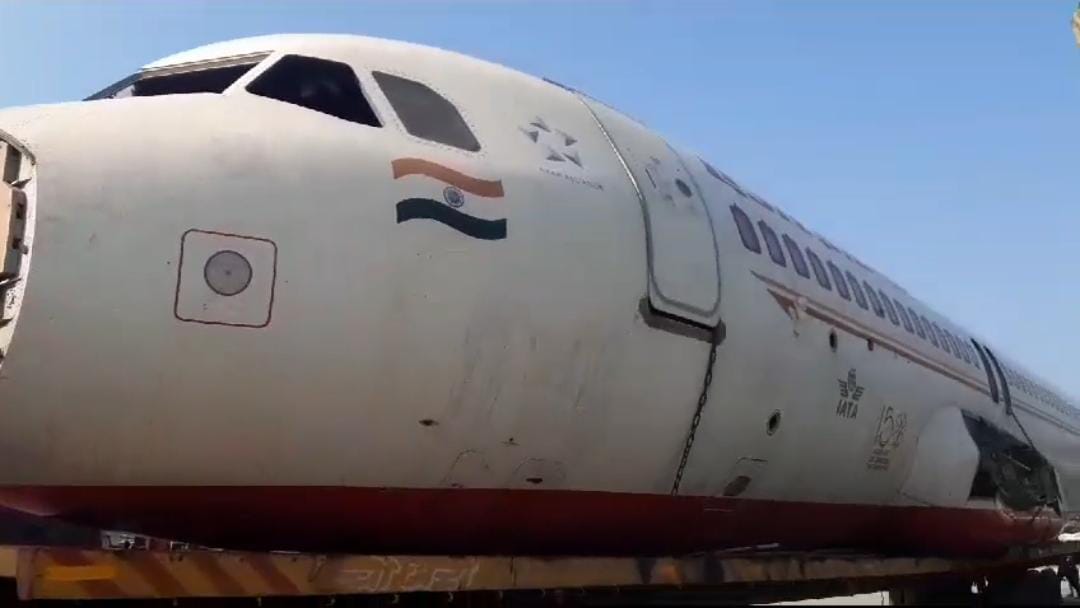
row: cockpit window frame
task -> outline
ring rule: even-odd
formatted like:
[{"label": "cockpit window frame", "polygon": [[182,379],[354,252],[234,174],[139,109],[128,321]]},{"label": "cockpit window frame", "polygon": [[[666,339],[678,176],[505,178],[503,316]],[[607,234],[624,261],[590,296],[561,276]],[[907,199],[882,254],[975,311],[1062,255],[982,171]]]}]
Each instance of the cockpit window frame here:
[{"label": "cockpit window frame", "polygon": [[[234,86],[241,86],[244,93],[256,97],[290,105],[307,111],[314,112],[353,124],[369,128],[380,129],[386,126],[386,119],[371,93],[371,88],[376,85],[369,80],[367,70],[358,68],[353,63],[339,58],[327,57],[322,55],[296,51],[284,51],[276,53],[260,65],[251,70],[235,83]],[[346,68],[353,78],[372,120],[368,122],[350,117],[342,116],[303,104],[269,95],[260,94],[252,89],[270,72],[287,60],[291,61],[296,59],[323,63],[336,68]]]},{"label": "cockpit window frame", "polygon": [[[483,154],[484,146],[477,132],[476,126],[467,118],[462,106],[441,90],[414,75],[407,75],[388,69],[373,68],[367,72],[404,134],[415,140],[469,154]],[[443,113],[442,122],[435,121],[440,126],[432,130],[432,123],[423,121],[430,119],[430,114],[436,110]],[[426,111],[418,114],[415,110],[417,105],[427,105]],[[453,124],[459,131],[446,132],[446,125]]]},{"label": "cockpit window frame", "polygon": [[253,72],[265,67],[266,60],[276,54],[271,51],[256,52],[198,61],[172,64],[147,68],[142,69],[108,86],[85,98],[84,101],[91,101],[113,99],[115,95],[135,83],[141,80],[171,75],[176,75],[216,69],[249,65],[248,70],[242,74],[220,92],[215,94],[225,94],[247,81]]}]

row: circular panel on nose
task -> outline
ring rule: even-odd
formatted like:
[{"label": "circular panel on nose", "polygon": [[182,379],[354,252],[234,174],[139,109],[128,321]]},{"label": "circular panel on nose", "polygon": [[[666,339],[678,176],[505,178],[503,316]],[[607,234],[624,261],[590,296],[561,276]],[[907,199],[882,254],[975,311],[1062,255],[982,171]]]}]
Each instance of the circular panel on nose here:
[{"label": "circular panel on nose", "polygon": [[250,283],[252,278],[252,267],[246,258],[238,252],[230,250],[222,250],[212,255],[207,261],[204,268],[204,277],[208,286],[216,293],[223,296],[234,296],[244,291]]}]

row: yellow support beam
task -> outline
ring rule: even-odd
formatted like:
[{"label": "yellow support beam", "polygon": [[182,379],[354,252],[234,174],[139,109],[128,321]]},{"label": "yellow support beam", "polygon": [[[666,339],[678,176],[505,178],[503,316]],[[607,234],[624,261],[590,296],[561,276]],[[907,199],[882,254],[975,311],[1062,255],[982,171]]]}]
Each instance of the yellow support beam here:
[{"label": "yellow support beam", "polygon": [[937,575],[986,572],[1057,563],[1067,556],[1080,555],[1080,543],[1065,542],[1050,546],[1024,549],[996,560],[895,557],[826,553],[710,553],[663,557],[566,557],[327,555],[217,551],[91,550],[51,547],[17,547],[16,580],[20,599],[83,599],[314,596],[424,592],[512,591],[516,590],[665,588],[670,589],[707,589],[733,585],[784,585],[838,582],[879,581],[877,589],[909,579]]}]

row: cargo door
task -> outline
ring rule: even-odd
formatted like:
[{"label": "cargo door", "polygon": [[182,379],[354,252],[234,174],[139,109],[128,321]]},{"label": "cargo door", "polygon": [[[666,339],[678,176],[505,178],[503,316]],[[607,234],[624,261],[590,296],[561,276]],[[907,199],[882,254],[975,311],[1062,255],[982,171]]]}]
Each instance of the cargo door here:
[{"label": "cargo door", "polygon": [[582,96],[583,101],[592,113],[622,162],[633,185],[643,213],[647,240],[649,301],[654,310],[703,326],[714,326],[718,323],[720,288],[717,248],[711,219],[699,188],[680,155],[663,139],[637,123],[596,101]]}]

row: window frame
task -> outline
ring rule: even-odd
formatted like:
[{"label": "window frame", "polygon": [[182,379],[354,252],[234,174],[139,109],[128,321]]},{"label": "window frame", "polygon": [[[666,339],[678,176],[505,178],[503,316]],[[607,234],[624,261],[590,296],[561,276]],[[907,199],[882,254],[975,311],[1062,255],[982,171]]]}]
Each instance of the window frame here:
[{"label": "window frame", "polygon": [[908,311],[916,331],[916,334],[920,339],[927,340],[927,337],[919,315],[914,309],[913,307],[908,307]]},{"label": "window frame", "polygon": [[920,315],[923,324],[927,331],[927,336],[931,344],[932,344],[936,347],[940,348],[937,337],[934,334],[932,325],[928,318],[924,315]]},{"label": "window frame", "polygon": [[[398,123],[409,136],[421,141],[475,154],[483,151],[483,145],[470,122],[466,119],[459,105],[444,94],[427,83],[415,78],[383,70],[370,70],[370,76],[396,118]],[[429,135],[416,132],[412,128],[418,125],[410,119],[406,120],[398,103],[395,103],[395,97],[388,93],[389,89],[380,77],[402,81],[414,85],[427,91],[453,111],[457,119],[464,128],[474,147],[466,147],[450,141],[435,138]]]},{"label": "window frame", "polygon": [[954,354],[961,360],[967,363],[971,363],[970,362],[967,355],[962,348],[960,339],[954,334],[951,331],[949,334],[954,347]]},{"label": "window frame", "polygon": [[870,309],[865,293],[863,292],[858,279],[850,270],[844,272],[848,281],[856,302],[860,308],[869,311]]},{"label": "window frame", "polygon": [[955,357],[959,360],[963,361],[963,356],[960,350],[959,344],[955,337],[947,328],[943,328],[943,331],[948,339],[952,348],[952,352]]},{"label": "window frame", "polygon": [[948,342],[941,328],[936,322],[932,322],[933,328],[938,337],[940,344],[940,348],[947,353],[951,354],[951,350],[948,344]]},{"label": "window frame", "polygon": [[887,315],[891,323],[895,326],[900,327],[900,321],[898,316],[889,296],[884,291],[879,288],[877,291],[881,301],[885,309]]},{"label": "window frame", "polygon": [[893,302],[900,317],[902,325],[907,332],[914,335],[915,333],[914,327],[904,305],[897,299],[893,299]]},{"label": "window frame", "polygon": [[[754,253],[759,254],[763,252],[760,238],[752,220],[747,213],[736,204],[732,204],[729,206],[741,241],[745,249]],[[753,239],[752,243],[747,241],[749,234]]]},{"label": "window frame", "polygon": [[828,275],[828,271],[822,261],[812,249],[805,247],[806,255],[815,278],[820,287],[830,291],[832,290],[832,284]]},{"label": "window frame", "polygon": [[974,348],[970,345],[970,339],[966,341],[965,340],[964,345],[969,355],[972,366],[977,368],[981,370],[980,364],[977,354]]},{"label": "window frame", "polygon": [[874,287],[865,280],[863,280],[862,284],[871,304],[871,307],[874,313],[880,318],[885,319],[886,317],[885,311],[883,305],[878,296]]},{"label": "window frame", "polygon": [[246,66],[248,68],[220,92],[210,94],[224,94],[253,74],[261,72],[262,64],[273,54],[268,51],[216,58],[192,63],[170,65],[140,70],[86,97],[82,101],[90,101],[116,99],[116,94],[144,79],[190,74],[205,71]]},{"label": "window frame", "polygon": [[810,270],[807,262],[803,255],[800,247],[787,232],[781,234],[781,239],[785,247],[788,251],[788,256],[792,262],[792,266],[798,275],[808,279],[810,278]]},{"label": "window frame", "polygon": [[[351,65],[343,61],[293,52],[288,52],[278,56],[264,66],[252,77],[243,84],[243,90],[247,93],[256,97],[282,103],[360,126],[371,128],[382,128],[386,125],[384,118],[379,112],[370,94],[365,88],[365,84],[360,73]],[[298,59],[313,62],[320,62],[339,69],[343,68],[351,74],[360,96],[366,104],[372,118],[377,124],[346,117],[294,101],[257,92],[253,88],[260,84],[263,79],[273,75],[273,71],[287,62]]]},{"label": "window frame", "polygon": [[770,259],[777,265],[786,268],[787,266],[786,258],[783,251],[783,247],[777,234],[764,220],[759,220],[757,223],[758,228],[761,232]]},{"label": "window frame", "polygon": [[851,301],[852,299],[851,294],[842,270],[831,260],[827,260],[826,264],[837,288],[837,292],[844,300]]}]

